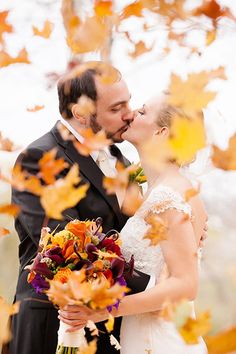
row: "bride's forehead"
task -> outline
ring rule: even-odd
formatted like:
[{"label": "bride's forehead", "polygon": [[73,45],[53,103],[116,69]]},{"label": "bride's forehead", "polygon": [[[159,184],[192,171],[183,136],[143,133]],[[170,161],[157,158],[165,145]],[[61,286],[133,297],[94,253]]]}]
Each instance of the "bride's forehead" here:
[{"label": "bride's forehead", "polygon": [[150,110],[159,111],[159,110],[163,104],[166,100],[166,95],[162,94],[162,95],[155,96],[150,99],[145,103],[145,108],[146,106],[147,110]]}]

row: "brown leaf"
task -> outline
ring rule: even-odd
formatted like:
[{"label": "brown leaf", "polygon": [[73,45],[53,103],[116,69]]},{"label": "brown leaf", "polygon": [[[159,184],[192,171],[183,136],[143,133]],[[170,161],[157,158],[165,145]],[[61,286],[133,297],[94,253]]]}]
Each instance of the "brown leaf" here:
[{"label": "brown leaf", "polygon": [[211,158],[213,163],[215,167],[225,170],[236,170],[236,133],[230,138],[228,148],[225,150],[221,150],[221,149],[214,145],[213,146],[213,152]]},{"label": "brown leaf", "polygon": [[39,106],[41,105],[36,105],[32,108],[27,108],[27,111],[30,112],[36,112],[43,109],[45,106],[43,105]]},{"label": "brown leaf", "polygon": [[208,353],[211,354],[227,354],[231,353],[233,354],[236,350],[236,326],[235,326],[223,331],[211,336],[204,337],[208,348]]},{"label": "brown leaf", "polygon": [[166,240],[167,236],[167,231],[168,229],[161,218],[156,214],[150,212],[145,218],[145,222],[150,226],[147,231],[143,238],[146,239],[150,240],[150,245],[152,246],[156,246],[160,241],[165,240]]},{"label": "brown leaf", "polygon": [[2,11],[4,12],[0,12],[0,43],[3,44],[4,44],[3,35],[6,31],[8,33],[12,33],[13,31],[13,27],[6,22],[7,17],[9,13],[9,11]]},{"label": "brown leaf", "polygon": [[33,26],[33,31],[34,35],[43,37],[44,38],[48,39],[50,36],[52,32],[54,26],[50,21],[46,20],[44,24],[44,26],[42,30],[40,31],[37,27]]},{"label": "brown leaf", "polygon": [[229,8],[227,7],[221,7],[216,0],[207,0],[209,1],[204,1],[202,5],[193,11],[192,15],[195,16],[205,15],[215,21],[220,17],[228,17],[234,20],[236,20],[236,19],[232,14]]},{"label": "brown leaf", "polygon": [[75,146],[82,155],[87,156],[93,151],[102,149],[107,146],[111,145],[111,140],[106,138],[106,133],[102,130],[95,134],[90,127],[89,129],[84,129],[79,132],[82,136],[84,138],[84,142],[82,143],[76,140],[74,143]]},{"label": "brown leaf", "polygon": [[125,214],[130,216],[134,214],[141,205],[143,201],[143,197],[142,199],[140,188],[135,184],[133,184],[128,187],[125,197],[122,207],[122,210]]},{"label": "brown leaf", "polygon": [[147,48],[145,43],[143,41],[139,41],[139,42],[135,44],[135,50],[133,52],[129,52],[129,56],[133,59],[134,59],[143,54],[149,52],[153,49],[153,45],[149,48]]},{"label": "brown leaf", "polygon": [[12,216],[16,216],[19,212],[20,211],[20,207],[14,204],[9,204],[5,205],[1,205],[0,208],[0,213],[4,213],[8,214]]},{"label": "brown leaf", "polygon": [[9,54],[4,51],[0,51],[0,67],[5,67],[12,64],[21,63],[30,64],[30,62],[28,58],[28,54],[25,48],[23,48],[15,58],[11,57]]},{"label": "brown leaf", "polygon": [[56,180],[55,176],[61,172],[63,170],[68,167],[68,163],[62,158],[58,159],[56,159],[57,149],[55,148],[45,153],[44,154],[43,156],[39,161],[40,172],[39,177],[43,179],[44,180],[46,184],[53,184]]},{"label": "brown leaf", "polygon": [[211,318],[209,312],[205,312],[201,314],[195,319],[189,317],[183,326],[178,329],[179,332],[187,344],[197,344],[200,336],[204,336],[205,335],[210,331],[211,327]]},{"label": "brown leaf", "polygon": [[61,220],[63,216],[62,216],[61,212],[70,207],[74,207],[83,198],[84,198],[89,187],[88,183],[78,187],[75,186],[80,182],[78,165],[74,164],[64,179],[61,178],[57,180],[53,185],[49,185],[43,188],[40,200],[43,207],[45,211],[47,216],[50,218]]}]

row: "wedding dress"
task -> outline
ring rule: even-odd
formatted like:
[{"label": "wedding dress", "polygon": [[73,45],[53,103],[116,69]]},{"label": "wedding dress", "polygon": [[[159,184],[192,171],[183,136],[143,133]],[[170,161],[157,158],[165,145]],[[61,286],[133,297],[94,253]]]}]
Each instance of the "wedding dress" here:
[{"label": "wedding dress", "polygon": [[[164,266],[164,259],[160,245],[150,246],[150,241],[143,238],[149,226],[145,221],[145,217],[149,211],[156,213],[161,213],[168,209],[175,209],[191,217],[191,206],[185,202],[183,198],[179,193],[168,186],[162,185],[157,185],[152,191],[133,217],[131,217],[121,231],[122,249],[123,254],[128,261],[132,255],[134,255],[135,265],[136,269],[151,275],[155,280],[153,286],[157,283]],[[121,333],[121,354],[207,354],[206,346],[202,338],[199,338],[199,343],[195,345],[187,345],[178,332],[173,322],[165,320],[157,315],[149,313],[134,315],[124,316],[122,320]],[[194,307],[193,309],[193,318],[194,316]]]}]

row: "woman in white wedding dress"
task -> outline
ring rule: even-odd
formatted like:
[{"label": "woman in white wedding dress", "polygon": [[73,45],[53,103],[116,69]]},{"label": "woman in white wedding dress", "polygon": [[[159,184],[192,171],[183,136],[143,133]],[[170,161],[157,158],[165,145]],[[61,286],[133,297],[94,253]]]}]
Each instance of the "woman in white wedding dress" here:
[{"label": "woman in white wedding dress", "polygon": [[[147,141],[161,142],[168,138],[172,121],[175,117],[177,111],[166,103],[166,98],[162,97],[149,102],[138,112],[136,117],[122,137],[132,143],[138,150],[141,162],[146,174],[148,183],[148,189],[144,197],[144,202],[134,215],[127,222],[121,232],[123,256],[128,259],[134,255],[136,269],[148,274],[152,275],[153,283],[148,285],[147,289],[141,293],[125,296],[121,302],[118,309],[113,311],[114,317],[123,316],[121,330],[121,354],[207,354],[207,348],[201,337],[198,344],[192,345],[186,345],[173,323],[160,316],[160,312],[168,301],[176,303],[184,299],[188,299],[192,307],[192,316],[194,317],[193,301],[197,295],[199,262],[198,256],[199,244],[207,218],[205,210],[199,196],[195,196],[186,203],[184,194],[193,187],[190,181],[182,175],[179,166],[173,162],[153,167],[146,163],[143,147]],[[150,245],[150,240],[144,237],[149,227],[146,218],[151,215],[158,215],[160,221],[167,226],[166,240],[161,240],[157,245]],[[97,322],[107,318],[107,312],[101,311],[93,316],[90,311],[89,318]],[[163,278],[164,270],[168,271]]]}]

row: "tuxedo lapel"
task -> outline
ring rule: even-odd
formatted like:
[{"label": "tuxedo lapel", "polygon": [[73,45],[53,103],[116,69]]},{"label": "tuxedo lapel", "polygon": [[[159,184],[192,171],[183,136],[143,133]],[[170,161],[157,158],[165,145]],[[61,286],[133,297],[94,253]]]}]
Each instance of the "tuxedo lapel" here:
[{"label": "tuxedo lapel", "polygon": [[64,152],[67,157],[72,163],[76,163],[79,165],[80,173],[86,177],[93,186],[95,186],[101,195],[112,208],[120,223],[122,226],[124,223],[124,218],[120,210],[117,198],[115,194],[109,195],[106,192],[103,186],[103,181],[104,175],[92,158],[91,156],[86,156],[80,155],[70,140],[63,140],[57,128],[57,124],[50,130],[56,139],[58,144],[64,149]]}]

